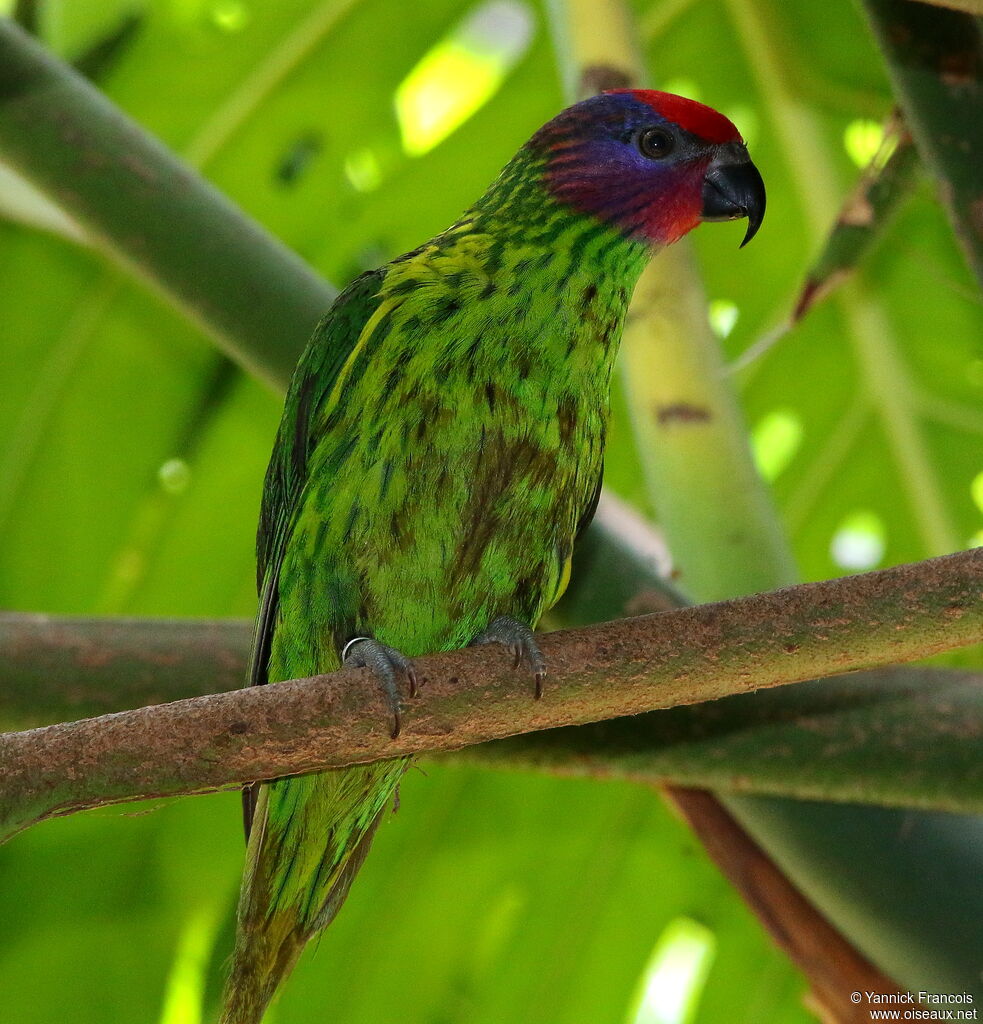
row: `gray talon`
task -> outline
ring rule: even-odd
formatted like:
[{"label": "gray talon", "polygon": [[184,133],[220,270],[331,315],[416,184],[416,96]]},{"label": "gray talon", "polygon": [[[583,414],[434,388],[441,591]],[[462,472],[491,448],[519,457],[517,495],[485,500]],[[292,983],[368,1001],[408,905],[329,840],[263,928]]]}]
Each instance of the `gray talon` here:
[{"label": "gray talon", "polygon": [[418,679],[412,662],[396,649],[389,647],[374,639],[365,637],[357,637],[347,643],[342,652],[342,664],[367,668],[374,674],[386,697],[393,719],[391,738],[396,740],[401,730],[401,712],[403,708],[398,686],[401,677],[408,681],[410,697],[416,697],[418,690]]},{"label": "gray talon", "polygon": [[514,668],[520,668],[524,663],[533,674],[535,682],[535,700],[542,697],[543,681],[546,674],[546,664],[535,638],[534,632],[529,625],[513,618],[505,616],[496,619],[472,640],[471,646],[494,643],[503,646],[514,656]]}]

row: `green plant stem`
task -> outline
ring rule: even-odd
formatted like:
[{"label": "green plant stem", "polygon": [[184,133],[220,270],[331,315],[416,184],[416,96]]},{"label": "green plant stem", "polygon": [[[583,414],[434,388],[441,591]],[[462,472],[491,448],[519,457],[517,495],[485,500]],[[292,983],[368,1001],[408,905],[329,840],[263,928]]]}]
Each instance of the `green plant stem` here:
[{"label": "green plant stem", "polygon": [[76,72],[50,55],[10,20],[0,17],[0,159],[48,197],[78,225],[109,258],[162,293],[248,370],[280,387],[287,380],[301,348],[337,292],[295,254],[243,214],[228,199],[133,122]]},{"label": "green plant stem", "polygon": [[[727,379],[719,345],[709,326],[706,299],[689,244],[683,241],[660,253],[644,272],[636,289],[622,341],[620,369],[647,489],[672,553],[675,579],[686,593],[707,601],[782,585],[795,579],[794,561],[746,445],[743,421]],[[627,10],[620,4],[601,5],[591,0],[554,0],[551,6],[561,72],[570,100],[613,85],[638,84],[644,78]],[[723,551],[707,538],[721,538],[727,550]]]},{"label": "green plant stem", "polygon": [[719,344],[709,328],[706,303],[690,249],[678,245],[657,257],[638,284],[623,338],[621,371],[650,498],[672,556],[674,580],[693,600],[708,601],[783,585],[796,579],[793,559],[747,447],[745,426],[727,379]]},{"label": "green plant stem", "polygon": [[0,737],[0,835],[8,836],[44,818],[125,800],[192,793],[264,779],[427,751],[451,749],[523,732],[578,724],[721,697],[750,690],[913,659],[978,641],[983,634],[983,550],[977,549],[930,561],[723,602],[544,635],[541,644],[550,669],[547,698],[530,700],[530,683],[501,651],[474,648],[416,659],[422,692],[410,705],[399,737],[390,736],[391,719],[378,688],[368,684],[366,670],[348,669],[326,676],[201,697]]},{"label": "green plant stem", "polygon": [[974,13],[939,8],[906,0],[864,0],[863,6],[886,59],[889,75],[923,160],[939,182],[942,199],[972,269],[983,286],[983,84],[983,9],[976,5]]}]

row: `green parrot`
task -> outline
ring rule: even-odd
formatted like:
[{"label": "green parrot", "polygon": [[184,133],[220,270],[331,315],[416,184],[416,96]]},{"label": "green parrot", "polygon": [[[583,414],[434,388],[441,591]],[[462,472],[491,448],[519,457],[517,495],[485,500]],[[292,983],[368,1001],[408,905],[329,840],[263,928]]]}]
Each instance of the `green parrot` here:
[{"label": "green parrot", "polygon": [[[260,601],[249,681],[254,685],[330,672],[344,664],[366,666],[387,695],[398,732],[401,689],[414,694],[413,656],[480,643],[501,643],[528,669],[538,697],[546,669],[532,630],[566,587],[575,538],[594,514],[601,483],[611,373],[633,287],[654,251],[677,240],[703,220],[749,219],[745,242],[755,234],[765,211],[764,185],[735,126],[724,116],[700,103],[652,90],[615,90],[570,106],[538,131],[462,218],[426,244],[353,281],[322,319],[295,370],[265,481],[257,543]],[[268,782],[244,794],[248,842],[233,960],[225,997],[223,1024],[256,1023],[304,947],[338,913],[408,763],[400,759]]]}]

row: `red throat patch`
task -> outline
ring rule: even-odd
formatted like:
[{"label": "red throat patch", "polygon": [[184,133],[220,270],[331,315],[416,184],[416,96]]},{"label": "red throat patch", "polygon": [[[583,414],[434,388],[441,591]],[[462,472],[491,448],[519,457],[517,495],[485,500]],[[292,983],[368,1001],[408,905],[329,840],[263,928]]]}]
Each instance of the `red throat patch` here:
[{"label": "red throat patch", "polygon": [[620,89],[607,91],[613,94],[628,94],[650,107],[659,115],[676,124],[684,130],[711,143],[723,143],[742,140],[740,133],[729,119],[714,109],[704,104],[669,93],[653,90]]}]

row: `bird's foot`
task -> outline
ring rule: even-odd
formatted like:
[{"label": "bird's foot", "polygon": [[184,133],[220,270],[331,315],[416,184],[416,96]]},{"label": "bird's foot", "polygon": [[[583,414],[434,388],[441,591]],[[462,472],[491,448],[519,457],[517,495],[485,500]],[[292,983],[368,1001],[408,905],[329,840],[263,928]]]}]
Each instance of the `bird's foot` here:
[{"label": "bird's foot", "polygon": [[350,666],[367,668],[374,674],[386,697],[393,720],[391,735],[394,740],[400,734],[402,704],[399,691],[399,682],[404,679],[408,685],[410,698],[416,697],[418,690],[418,682],[416,672],[412,662],[396,649],[387,646],[372,638],[357,637],[347,642],[342,652],[342,663]]},{"label": "bird's foot", "polygon": [[471,646],[494,643],[505,647],[515,657],[514,668],[524,665],[533,673],[535,682],[535,699],[541,699],[543,680],[546,674],[546,663],[530,626],[513,618],[505,616],[496,619],[471,641]]}]

